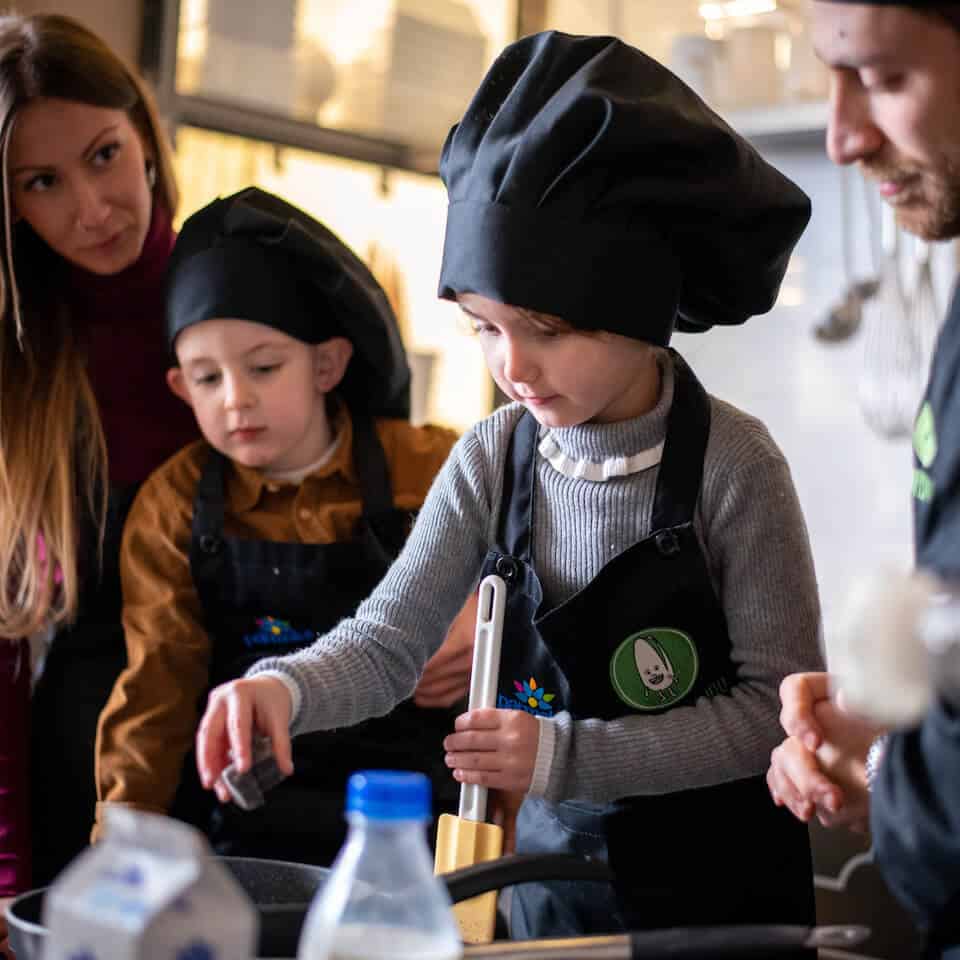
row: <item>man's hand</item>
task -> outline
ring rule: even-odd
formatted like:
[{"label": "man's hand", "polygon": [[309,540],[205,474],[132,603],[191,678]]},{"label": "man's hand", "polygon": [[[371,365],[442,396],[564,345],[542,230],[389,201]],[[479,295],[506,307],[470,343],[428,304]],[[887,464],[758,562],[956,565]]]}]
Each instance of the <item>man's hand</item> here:
[{"label": "man's hand", "polygon": [[819,672],[794,674],[787,676],[782,682],[779,690],[782,708],[780,715],[781,725],[788,736],[796,738],[810,751],[816,751],[823,740],[823,733],[816,718],[815,707],[818,703],[830,700],[830,683],[828,673]]},{"label": "man's hand", "polygon": [[817,703],[814,710],[817,723],[824,733],[824,740],[816,754],[821,770],[841,790],[840,803],[834,810],[818,806],[817,815],[822,824],[829,827],[843,825],[860,832],[866,832],[869,822],[869,795],[865,765],[867,754],[874,739],[886,731],[843,708],[842,698],[838,704],[828,700]]},{"label": "man's hand", "polygon": [[473,593],[451,625],[442,645],[428,662],[414,693],[414,701],[417,706],[425,708],[447,708],[466,698],[469,691],[477,610],[478,595]]},{"label": "man's hand", "polygon": [[782,711],[781,722],[788,735],[787,739],[772,752],[767,778],[768,787],[775,804],[787,806],[797,818],[808,822],[815,814],[824,826],[844,825],[856,830],[866,830],[869,803],[864,764],[871,741],[883,731],[843,709],[829,699],[829,678],[822,674],[797,674],[786,678],[781,686]]},{"label": "man's hand", "polygon": [[237,770],[242,773],[250,769],[252,762],[252,740],[255,729],[270,739],[277,765],[284,774],[291,775],[293,768],[289,727],[292,707],[290,694],[283,682],[267,676],[238,680],[216,687],[211,693],[196,736],[196,750],[198,770],[203,786],[214,791],[221,802],[229,802],[230,794],[220,778],[223,771],[231,762],[235,762]]},{"label": "man's hand", "polygon": [[444,739],[444,747],[447,752],[445,762],[453,771],[453,777],[461,783],[478,785],[502,791],[526,793],[531,783],[539,741],[539,722],[525,711],[489,708],[470,711],[456,718],[455,731]]}]

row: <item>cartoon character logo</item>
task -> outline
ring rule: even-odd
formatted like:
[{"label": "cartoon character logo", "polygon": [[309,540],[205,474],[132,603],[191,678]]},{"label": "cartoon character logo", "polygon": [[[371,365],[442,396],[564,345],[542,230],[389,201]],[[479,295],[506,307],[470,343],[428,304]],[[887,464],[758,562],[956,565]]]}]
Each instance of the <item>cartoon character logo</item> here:
[{"label": "cartoon character logo", "polygon": [[640,635],[634,641],[634,658],[637,669],[644,684],[649,690],[658,691],[668,688],[674,683],[675,673],[667,653],[654,637]]},{"label": "cartoon character logo", "polygon": [[504,709],[519,709],[537,716],[552,717],[554,713],[553,702],[557,694],[549,692],[532,676],[522,682],[514,680],[515,693],[511,696],[500,694],[498,698],[498,707]]},{"label": "cartoon character logo", "polygon": [[650,628],[630,636],[620,643],[610,660],[610,677],[612,686],[620,699],[629,706],[638,710],[656,710],[672,706],[680,701],[690,692],[699,673],[699,660],[696,647],[689,635],[681,631],[669,628]]}]

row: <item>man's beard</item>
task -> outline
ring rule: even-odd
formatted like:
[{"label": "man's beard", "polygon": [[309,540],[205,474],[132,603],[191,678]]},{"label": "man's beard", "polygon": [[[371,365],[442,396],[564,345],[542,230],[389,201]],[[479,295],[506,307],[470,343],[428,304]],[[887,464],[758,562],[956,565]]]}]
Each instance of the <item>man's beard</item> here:
[{"label": "man's beard", "polygon": [[916,185],[908,184],[908,190],[915,190],[920,194],[916,200],[909,199],[901,204],[892,203],[898,225],[909,232],[927,241],[947,240],[960,236],[960,156],[943,156],[934,170],[893,162],[885,162],[863,165],[863,171],[868,178],[877,182],[906,180],[916,178]]}]

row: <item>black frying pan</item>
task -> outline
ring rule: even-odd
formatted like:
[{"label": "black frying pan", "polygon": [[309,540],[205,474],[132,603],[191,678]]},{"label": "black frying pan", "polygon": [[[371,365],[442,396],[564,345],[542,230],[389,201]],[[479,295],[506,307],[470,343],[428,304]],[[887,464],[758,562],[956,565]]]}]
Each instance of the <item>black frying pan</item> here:
[{"label": "black frying pan", "polygon": [[[530,958],[602,957],[606,960],[683,960],[694,957],[715,960],[771,956],[809,956],[812,947],[852,947],[866,939],[867,931],[861,927],[819,927],[759,925],[740,927],[699,927],[638,932],[621,936],[566,939],[562,941],[533,941],[466,948],[464,957],[506,960],[514,955]],[[288,862],[239,858],[221,858],[256,905],[260,917],[259,958],[294,958],[301,930],[311,900],[330,872],[325,868]],[[525,882],[561,880],[609,882],[610,875],[606,864],[563,855],[513,855],[462,869],[444,876],[452,901],[459,902],[481,893]],[[8,915],[10,941],[18,960],[40,960],[46,931],[42,924],[44,889],[23,894],[12,902]]]}]

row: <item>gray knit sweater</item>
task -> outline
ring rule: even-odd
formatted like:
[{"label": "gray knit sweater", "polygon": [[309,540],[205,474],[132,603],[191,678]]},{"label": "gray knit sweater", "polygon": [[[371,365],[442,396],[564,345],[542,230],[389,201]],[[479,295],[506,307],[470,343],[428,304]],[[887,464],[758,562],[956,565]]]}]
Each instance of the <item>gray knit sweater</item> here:
[{"label": "gray knit sweater", "polygon": [[[738,678],[731,695],[708,698],[655,715],[631,715],[612,721],[574,720],[564,711],[540,724],[551,724],[546,780],[537,791],[550,800],[605,802],[624,796],[660,794],[761,774],[767,768],[770,751],[782,738],[778,722],[778,685],[788,672],[824,669],[818,641],[820,619],[816,582],[805,525],[785,459],[762,423],[722,401],[711,397],[711,427],[695,524],[727,622]],[[478,578],[482,560],[494,540],[508,439],[524,408],[514,403],[495,412],[461,437],[434,483],[403,552],[353,618],[347,619],[307,649],[287,657],[261,660],[249,673],[280,672],[299,690],[299,705],[291,726],[292,733],[346,726],[386,713],[411,694],[423,669]],[[533,561],[544,588],[544,610],[560,603],[591,581],[608,561],[648,534],[659,466],[600,482],[567,476],[540,455],[537,466]],[[666,360],[660,399],[654,410],[633,420],[550,430],[554,442],[571,460],[601,462],[631,457],[662,442],[673,397],[674,367]]]}]

